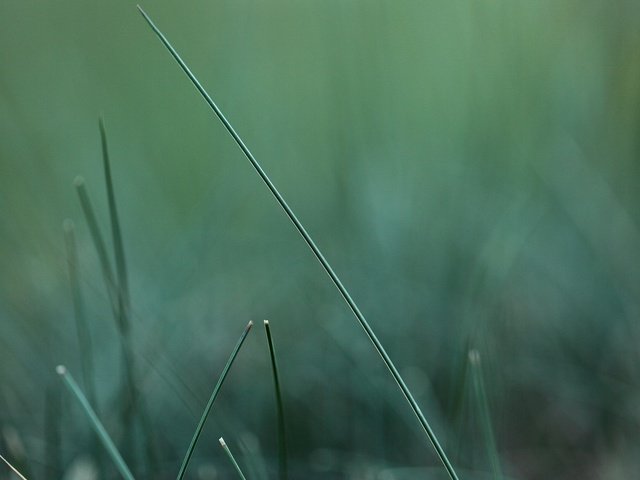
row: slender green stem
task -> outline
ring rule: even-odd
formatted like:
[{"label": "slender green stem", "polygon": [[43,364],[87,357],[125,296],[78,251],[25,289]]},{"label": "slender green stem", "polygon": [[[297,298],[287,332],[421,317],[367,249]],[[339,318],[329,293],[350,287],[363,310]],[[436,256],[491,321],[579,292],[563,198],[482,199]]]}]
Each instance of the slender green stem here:
[{"label": "slender green stem", "polygon": [[12,464],[1,455],[0,454],[0,458],[18,477],[22,480],[27,480]]},{"label": "slender green stem", "polygon": [[110,160],[108,149],[106,130],[103,117],[99,116],[99,122],[104,172],[108,201],[114,249],[114,253],[116,269],[118,280],[118,290],[121,297],[124,309],[128,312],[130,305],[130,298],[125,254],[117,208],[112,178]]},{"label": "slender green stem", "polygon": [[242,480],[246,480],[246,478],[242,471],[240,467],[225,441],[222,437],[220,437],[219,442],[221,446],[227,455],[234,467],[238,473]]},{"label": "slender green stem", "polygon": [[233,363],[249,332],[254,323],[251,320],[245,328],[234,348],[216,384],[200,419],[188,448],[177,476],[177,480],[183,479],[197,443],[213,405]]},{"label": "slender green stem", "polygon": [[474,349],[469,352],[469,360],[471,367],[473,379],[474,391],[479,405],[482,428],[484,436],[484,443],[486,447],[493,474],[495,480],[501,480],[503,476],[494,434],[482,371],[481,360],[480,353]]},{"label": "slender green stem", "polygon": [[93,354],[92,340],[86,318],[80,285],[78,269],[79,264],[76,244],[75,229],[74,223],[70,219],[66,219],[63,224],[67,254],[67,259],[77,335],[78,343],[82,365],[82,373],[84,386],[87,391],[88,398],[94,409],[98,411],[97,397],[94,377]]},{"label": "slender green stem", "polygon": [[126,464],[111,438],[99,419],[89,402],[71,375],[64,366],[61,365],[56,368],[57,373],[63,378],[65,384],[69,390],[76,398],[90,421],[90,423],[112,459],[121,475],[126,480],[135,480],[129,468]]},{"label": "slender green stem", "polygon": [[[114,315],[118,318],[117,291],[117,287],[107,251],[106,245],[102,234],[91,202],[87,192],[84,178],[78,175],[74,180],[74,185],[77,191],[79,199],[99,260],[105,283],[106,283],[107,291]],[[118,326],[121,332],[125,329],[124,325],[118,319],[119,324]]]},{"label": "slender green stem", "polygon": [[[79,175],[74,181],[84,215],[98,256],[111,305],[113,314],[120,336],[122,350],[123,376],[123,391],[127,392],[128,401],[124,406],[121,413],[123,426],[129,432],[132,427],[132,418],[135,412],[137,401],[136,382],[134,370],[129,323],[120,288],[115,278],[107,251],[106,243],[101,231],[91,202],[87,192],[85,180]],[[133,447],[126,447],[125,452],[133,452]],[[127,434],[126,439],[131,438]]]},{"label": "slender green stem", "polygon": [[106,130],[104,118],[99,116],[99,126],[105,182],[112,235],[117,281],[118,314],[120,323],[123,327],[123,360],[125,364],[128,388],[130,395],[130,406],[129,411],[132,416],[139,412],[139,418],[145,438],[147,459],[152,469],[157,466],[157,456],[155,450],[155,440],[145,408],[141,405],[142,399],[138,396],[136,388],[137,380],[136,369],[132,353],[131,336],[131,323],[130,319],[131,301],[124,245],[117,207],[115,192],[112,177]]},{"label": "slender green stem", "polygon": [[341,281],[303,226],[243,141],[233,128],[222,112],[166,38],[144,11],[138,6],[141,13],[152,29],[185,73],[235,141],[262,180],[302,237],[335,285],[392,375],[417,418],[451,479],[458,480],[458,476],[416,401],[394,364],[369,324],[344,286]]},{"label": "slender green stem", "polygon": [[280,480],[287,480],[288,476],[286,433],[284,411],[280,386],[278,369],[276,356],[269,321],[264,319],[264,324],[269,348],[271,364],[274,382],[274,387],[276,399],[278,422],[278,447],[279,469],[279,474]]}]

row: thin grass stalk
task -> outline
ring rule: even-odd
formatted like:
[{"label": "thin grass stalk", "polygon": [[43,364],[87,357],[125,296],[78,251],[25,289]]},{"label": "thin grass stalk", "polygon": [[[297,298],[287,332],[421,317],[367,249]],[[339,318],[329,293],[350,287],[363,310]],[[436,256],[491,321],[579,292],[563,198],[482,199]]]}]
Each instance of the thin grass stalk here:
[{"label": "thin grass stalk", "polygon": [[233,363],[249,332],[253,325],[251,320],[245,328],[234,348],[215,386],[204,410],[185,455],[177,476],[177,480],[183,479],[192,456],[209,414],[222,386]]},{"label": "thin grass stalk", "polygon": [[486,448],[494,479],[499,480],[503,479],[503,476],[493,428],[492,424],[490,411],[485,388],[481,362],[481,357],[478,351],[474,349],[469,352],[469,361],[471,368],[475,395],[478,403],[480,413],[480,417],[484,439],[484,443]]},{"label": "thin grass stalk", "polygon": [[[99,414],[100,410],[96,389],[92,338],[86,316],[80,281],[79,268],[79,262],[74,221],[66,219],[63,224],[71,293],[72,297],[77,338],[81,362],[83,384],[90,402],[95,411]],[[102,471],[103,463],[103,454],[96,444],[96,459],[98,467]],[[58,448],[58,442],[47,442],[55,447],[50,448]],[[49,475],[54,477],[57,475]]]},{"label": "thin grass stalk", "polygon": [[99,410],[96,391],[93,358],[93,352],[92,341],[85,313],[79,278],[78,267],[79,263],[77,251],[74,223],[70,219],[66,219],[63,223],[70,283],[74,312],[76,331],[82,367],[82,371],[83,383],[86,390],[90,402],[95,410]]},{"label": "thin grass stalk", "polygon": [[[107,251],[106,245],[102,234],[91,202],[86,189],[86,182],[82,176],[77,176],[74,180],[74,185],[78,194],[79,199],[82,210],[89,229],[92,240],[95,246],[103,276],[107,289],[108,296],[115,316],[118,317],[117,292],[117,287]],[[120,320],[117,318],[119,330],[123,331],[124,326],[120,324]]]},{"label": "thin grass stalk", "polygon": [[246,478],[241,469],[235,458],[230,450],[223,437],[219,437],[219,442],[221,446],[227,455],[227,456],[242,480],[246,480]]},{"label": "thin grass stalk", "polygon": [[126,480],[135,480],[134,477],[117,448],[87,399],[71,375],[65,367],[61,365],[56,368],[56,372],[62,377],[66,386],[79,402],[82,409],[88,418],[92,427],[103,444],[108,453],[112,459],[122,477]]},{"label": "thin grass stalk", "polygon": [[288,458],[286,437],[285,418],[279,379],[279,374],[276,355],[271,332],[269,320],[264,320],[264,324],[268,343],[272,370],[274,382],[274,387],[276,399],[278,426],[278,446],[279,474],[280,480],[287,480],[288,476],[288,469],[287,458]]},{"label": "thin grass stalk", "polygon": [[[130,343],[129,324],[122,301],[122,297],[112,269],[104,238],[100,229],[92,204],[88,195],[84,178],[78,176],[74,181],[84,215],[98,256],[111,305],[113,314],[120,336],[122,351],[123,389],[128,399],[128,405],[124,405],[121,413],[123,426],[126,432],[132,432],[132,420],[137,400],[135,376],[133,370],[133,357]],[[125,452],[133,452],[132,445],[126,445]],[[130,435],[126,433],[124,438],[129,442]]]},{"label": "thin grass stalk", "polygon": [[[84,178],[78,175],[74,182],[85,218],[90,231],[91,237],[97,252],[101,268],[117,326],[122,338],[127,339],[128,323],[126,319],[122,314],[123,310],[120,298],[118,286],[115,279],[107,250],[105,241],[100,229],[92,204],[88,195]],[[124,363],[129,366],[131,356],[125,340],[124,345]],[[125,374],[129,377],[127,381],[130,386],[134,385],[134,381],[130,374]]]},{"label": "thin grass stalk", "polygon": [[158,464],[157,456],[155,452],[155,439],[144,405],[140,405],[142,399],[138,396],[136,387],[137,383],[136,370],[132,353],[130,312],[131,308],[131,303],[124,245],[117,207],[115,192],[113,184],[106,129],[103,116],[99,116],[99,126],[104,174],[113,243],[115,264],[117,277],[118,313],[123,329],[123,358],[125,365],[128,387],[130,395],[130,412],[132,416],[138,413],[145,440],[147,460],[153,470]]},{"label": "thin grass stalk", "polygon": [[130,306],[129,284],[126,263],[125,254],[117,208],[112,178],[106,131],[103,117],[99,116],[99,126],[101,141],[103,164],[107,195],[114,249],[114,254],[118,284],[118,290],[121,297],[126,319],[128,320],[128,313]]},{"label": "thin grass stalk", "polygon": [[448,474],[452,480],[458,480],[457,474],[427,420],[398,370],[362,313],[330,265],[294,213],[250,151],[236,132],[217,105],[212,99],[180,56],[142,8],[138,4],[138,9],[151,28],[185,73],[232,137],[302,237],[334,284],[358,321],[393,377],[417,418]]},{"label": "thin grass stalk", "polygon": [[0,456],[0,460],[2,460],[8,467],[14,473],[22,480],[27,480],[10,462],[1,455]]}]

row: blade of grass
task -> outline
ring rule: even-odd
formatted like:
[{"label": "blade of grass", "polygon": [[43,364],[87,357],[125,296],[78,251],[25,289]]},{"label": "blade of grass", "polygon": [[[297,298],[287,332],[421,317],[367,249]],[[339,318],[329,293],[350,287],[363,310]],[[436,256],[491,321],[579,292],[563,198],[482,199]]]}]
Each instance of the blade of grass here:
[{"label": "blade of grass", "polygon": [[277,362],[269,321],[264,319],[264,324],[268,343],[272,370],[273,375],[277,409],[278,423],[278,447],[279,469],[279,476],[281,480],[285,480],[288,478],[287,453],[286,435],[283,404],[280,386]]},{"label": "blade of grass", "polygon": [[225,441],[222,437],[220,437],[219,442],[221,446],[227,455],[229,459],[238,473],[242,480],[246,480],[246,478],[241,469],[230,450]]},{"label": "blade of grass", "polygon": [[27,480],[12,464],[1,455],[0,454],[0,458],[8,467],[10,469],[22,480]]},{"label": "blade of grass", "polygon": [[503,476],[495,439],[483,376],[482,370],[480,353],[477,350],[473,349],[469,351],[469,361],[471,368],[475,395],[479,406],[484,441],[494,477],[497,480],[501,480]]},{"label": "blade of grass", "polygon": [[[107,291],[114,315],[118,318],[117,293],[117,287],[107,251],[106,245],[103,237],[91,202],[86,189],[86,184],[83,177],[77,176],[74,180],[74,185],[78,194],[79,199],[90,233],[93,242],[97,252]],[[118,327],[122,333],[126,327],[118,319]]]},{"label": "blade of grass", "polygon": [[113,240],[116,271],[118,279],[118,289],[125,312],[125,318],[128,319],[128,310],[130,306],[130,300],[127,270],[123,243],[112,178],[110,160],[108,149],[106,130],[103,117],[99,116],[99,126],[101,141],[103,164],[106,187]]},{"label": "blade of grass", "polygon": [[458,480],[458,476],[416,401],[394,364],[369,324],[344,286],[339,278],[294,213],[260,165],[213,100],[166,38],[142,8],[138,4],[138,9],[151,28],[185,73],[232,137],[302,237],[324,269],[336,287],[370,340],[396,382],[417,418],[451,479]]},{"label": "blade of grass", "polygon": [[[126,432],[125,437],[126,442],[131,443],[131,433],[133,429],[133,420],[136,409],[137,399],[135,375],[133,369],[133,357],[130,342],[130,330],[128,321],[119,288],[114,276],[104,238],[100,229],[92,204],[88,195],[84,178],[78,176],[74,181],[84,215],[98,256],[111,305],[113,314],[120,336],[122,353],[123,383],[122,389],[128,399],[123,405],[121,413],[121,421]],[[126,445],[124,451],[134,456],[133,445]]]},{"label": "blade of grass", "polygon": [[[86,317],[80,281],[79,268],[79,261],[75,231],[75,225],[71,219],[66,219],[63,224],[72,300],[73,304],[77,339],[82,367],[82,379],[90,403],[99,416],[100,411],[95,380],[92,337]],[[99,445],[94,445],[96,460],[99,471],[103,471],[103,456]],[[53,445],[58,448],[57,442],[48,442],[54,449]],[[55,474],[48,476],[55,477],[61,477]]]},{"label": "blade of grass", "polygon": [[250,330],[254,323],[250,321],[245,328],[234,348],[216,384],[200,419],[184,458],[177,476],[177,480],[183,479],[199,438],[203,429],[212,407],[232,365]]},{"label": "blade of grass", "polygon": [[92,341],[85,314],[83,301],[80,286],[78,270],[78,257],[76,243],[74,223],[70,219],[66,219],[63,223],[70,283],[75,319],[78,344],[82,366],[82,373],[84,386],[87,392],[88,397],[94,409],[98,411],[97,397],[94,378],[93,355]]},{"label": "blade of grass", "polygon": [[138,414],[145,440],[147,460],[152,470],[158,466],[155,443],[155,438],[151,429],[151,424],[144,407],[142,398],[138,397],[136,386],[138,384],[134,359],[132,354],[130,313],[131,305],[125,253],[111,171],[111,166],[104,118],[100,115],[99,124],[104,174],[112,234],[117,280],[118,315],[120,319],[120,323],[124,326],[123,337],[124,360],[130,397],[130,412],[131,416]]},{"label": "blade of grass", "polygon": [[131,472],[114,443],[85,396],[71,375],[63,365],[56,367],[56,372],[61,376],[70,392],[75,396],[89,420],[91,425],[108,452],[122,477],[126,480],[135,480]]}]

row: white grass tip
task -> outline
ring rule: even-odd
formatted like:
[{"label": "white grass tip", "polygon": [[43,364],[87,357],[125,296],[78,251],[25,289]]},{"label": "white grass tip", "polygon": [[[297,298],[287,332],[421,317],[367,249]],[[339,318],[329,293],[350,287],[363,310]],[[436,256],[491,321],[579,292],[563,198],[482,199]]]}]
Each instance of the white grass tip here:
[{"label": "white grass tip", "polygon": [[220,437],[219,440],[220,445],[224,448],[225,447],[227,446],[225,441],[223,437]]},{"label": "white grass tip", "polygon": [[84,186],[85,182],[85,178],[80,175],[79,175],[75,177],[73,181],[73,185],[77,188]]},{"label": "white grass tip", "polygon": [[63,228],[64,232],[69,233],[71,233],[74,229],[75,228],[74,223],[71,219],[65,219],[63,222]]},{"label": "white grass tip", "polygon": [[253,322],[251,319],[248,323],[247,328],[249,328],[253,326]]},{"label": "white grass tip", "polygon": [[469,358],[469,360],[472,364],[477,365],[480,363],[480,353],[475,349],[471,349],[468,354]]},{"label": "white grass tip", "polygon": [[62,376],[66,375],[67,371],[66,367],[63,365],[58,365],[55,370],[57,374]]}]

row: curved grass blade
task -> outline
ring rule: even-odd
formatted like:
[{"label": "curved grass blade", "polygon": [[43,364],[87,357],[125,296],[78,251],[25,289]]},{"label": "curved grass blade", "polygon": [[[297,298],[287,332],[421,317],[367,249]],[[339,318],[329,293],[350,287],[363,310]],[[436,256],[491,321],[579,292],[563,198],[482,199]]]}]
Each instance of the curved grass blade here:
[{"label": "curved grass blade", "polygon": [[376,335],[339,278],[294,213],[243,141],[233,128],[222,112],[163,34],[138,4],[138,9],[151,28],[171,54],[232,137],[293,224],[324,269],[336,287],[370,340],[396,382],[417,418],[451,479],[458,480],[458,476],[407,385]]},{"label": "curved grass blade", "polygon": [[269,348],[274,383],[274,387],[276,398],[278,421],[278,447],[279,469],[279,474],[280,480],[287,480],[288,476],[286,433],[284,415],[284,411],[279,379],[278,369],[274,345],[270,328],[270,324],[268,320],[264,320],[264,324]]},{"label": "curved grass blade", "polygon": [[253,321],[249,321],[233,350],[216,384],[200,419],[188,448],[177,476],[177,480],[183,479],[197,443],[212,407],[231,367],[250,330],[253,325]]},{"label": "curved grass blade", "polygon": [[225,441],[222,437],[220,437],[219,442],[221,446],[227,455],[234,467],[238,473],[242,480],[246,480],[246,478],[241,469],[230,450]]},{"label": "curved grass blade", "polygon": [[71,375],[63,365],[56,367],[56,371],[63,379],[68,389],[76,398],[90,421],[91,425],[108,452],[122,477],[126,480],[135,480],[129,468],[120,454],[111,438],[79,387]]},{"label": "curved grass blade", "polygon": [[10,469],[22,480],[27,480],[12,464],[1,455],[0,456],[0,460],[2,460],[8,467]]},{"label": "curved grass blade", "polygon": [[480,353],[477,350],[473,349],[469,351],[469,362],[471,365],[472,376],[475,395],[479,406],[484,441],[491,466],[494,479],[499,480],[504,478],[502,472],[500,461],[495,439],[483,376],[482,370]]}]

